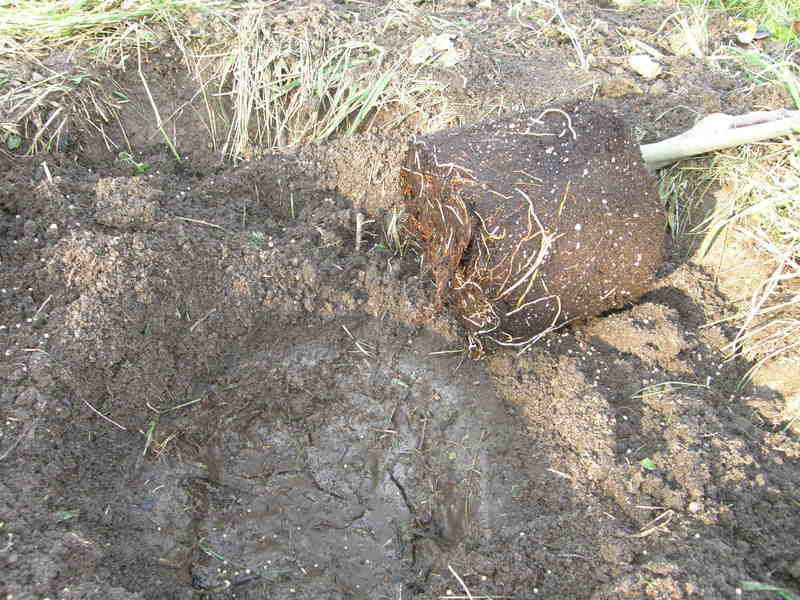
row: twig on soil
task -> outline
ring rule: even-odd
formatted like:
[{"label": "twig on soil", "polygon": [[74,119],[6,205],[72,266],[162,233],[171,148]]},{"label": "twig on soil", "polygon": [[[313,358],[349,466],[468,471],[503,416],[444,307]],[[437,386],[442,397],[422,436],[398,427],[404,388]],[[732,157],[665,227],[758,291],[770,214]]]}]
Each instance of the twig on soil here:
[{"label": "twig on soil", "polygon": [[589,557],[580,554],[572,553],[561,553],[557,555],[558,558],[573,559],[590,560]]},{"label": "twig on soil", "polygon": [[149,100],[155,116],[157,126],[163,137],[167,145],[170,149],[175,159],[179,162],[181,160],[174,144],[164,129],[162,120],[154,99],[151,93],[142,69],[141,62],[141,50],[139,38],[137,34],[137,56],[138,72],[139,76]]},{"label": "twig on soil", "polygon": [[448,564],[448,568],[453,575],[457,580],[464,590],[469,600],[474,600],[474,596],[473,596],[463,580],[453,568],[452,566]]},{"label": "twig on soil", "polygon": [[377,433],[382,433],[391,434],[395,435],[398,434],[398,431],[389,429],[371,428],[371,430]]},{"label": "twig on soil", "polygon": [[356,252],[360,252],[363,236],[363,229],[364,225],[375,222],[372,220],[365,220],[364,214],[359,211],[356,214],[356,225],[355,244],[355,248]]},{"label": "twig on soil", "polygon": [[100,412],[87,401],[84,399],[81,400],[96,414],[105,420],[114,425],[123,431],[127,431],[127,429],[112,419],[108,417]]},{"label": "twig on soil", "polygon": [[357,338],[353,335],[345,325],[342,325],[342,328],[353,341],[358,350],[368,358],[374,358],[367,348],[370,346],[368,344],[359,342]]},{"label": "twig on soil", "polygon": [[190,328],[189,331],[192,332],[203,322],[207,319],[218,310],[216,307],[210,310],[196,321]]},{"label": "twig on soil", "polygon": [[635,538],[642,538],[648,536],[661,530],[670,522],[674,514],[673,510],[669,509],[645,525],[645,527],[639,532],[635,534],[629,534],[628,537]]},{"label": "twig on soil", "polygon": [[[52,175],[46,162],[44,160],[42,163],[42,167],[45,173],[47,179],[50,184],[54,183]],[[36,140],[34,140],[33,144],[35,144]]]},{"label": "twig on soil", "polygon": [[549,468],[545,470],[565,479],[572,481],[573,477],[567,474],[557,470],[550,468]]},{"label": "twig on soil", "polygon": [[0,455],[0,462],[7,458],[16,447],[28,434],[39,421],[39,417],[37,417],[27,425],[23,431],[11,445]]},{"label": "twig on soil", "polygon": [[38,309],[34,314],[32,318],[35,321],[41,312],[50,301],[53,298],[52,294],[50,294],[43,302]]},{"label": "twig on soil", "polygon": [[180,404],[170,408],[161,411],[162,413],[166,413],[181,409],[186,407],[197,403],[203,400],[205,398],[200,397]]},{"label": "twig on soil", "polygon": [[204,225],[216,228],[225,231],[225,230],[222,226],[202,220],[185,217],[176,217],[177,219]]},{"label": "twig on soil", "polygon": [[688,382],[674,381],[667,381],[665,382],[657,383],[643,388],[636,392],[637,393],[631,397],[634,399],[644,399],[650,397],[657,397],[667,393],[673,392],[675,388],[683,386],[684,387],[709,388],[709,384],[700,384]]}]

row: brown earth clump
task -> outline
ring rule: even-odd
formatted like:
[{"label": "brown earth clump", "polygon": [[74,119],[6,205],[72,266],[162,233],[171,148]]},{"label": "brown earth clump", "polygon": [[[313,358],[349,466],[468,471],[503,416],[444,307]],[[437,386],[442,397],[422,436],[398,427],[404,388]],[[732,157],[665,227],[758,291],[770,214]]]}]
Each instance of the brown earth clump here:
[{"label": "brown earth clump", "polygon": [[650,290],[664,255],[665,215],[659,199],[655,179],[646,171],[639,150],[623,120],[607,108],[591,102],[577,102],[565,106],[544,108],[501,119],[443,131],[414,139],[400,173],[409,231],[422,242],[425,263],[437,281],[440,300],[448,299],[475,342],[486,337],[501,345],[525,347],[548,330],[629,304]]}]

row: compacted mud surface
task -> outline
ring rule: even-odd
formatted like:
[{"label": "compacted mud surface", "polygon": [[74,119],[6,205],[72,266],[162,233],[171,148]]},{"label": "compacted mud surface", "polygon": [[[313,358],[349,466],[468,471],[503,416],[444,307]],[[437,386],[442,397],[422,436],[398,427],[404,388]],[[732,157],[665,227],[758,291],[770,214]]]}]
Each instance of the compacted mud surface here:
[{"label": "compacted mud surface", "polygon": [[[800,589],[799,442],[763,416],[785,399],[768,385],[738,387],[750,364],[721,356],[733,332],[713,322],[731,308],[712,274],[690,260],[683,245],[673,243],[654,289],[636,305],[554,332],[524,353],[495,348],[478,361],[467,358],[467,336],[420,265],[420,250],[406,239],[401,253],[387,236],[408,132],[367,133],[231,166],[199,150],[178,164],[140,129],[142,173],[85,141],[86,152],[0,158],[0,590],[5,598],[315,598],[700,598],[775,597],[741,590],[742,579]],[[503,95],[521,103],[553,97],[518,88],[541,81],[561,81],[574,98],[618,88],[613,62],[583,73],[570,66],[571,44],[500,36],[518,26],[506,10],[451,5],[419,8],[446,19],[491,24],[466,30],[472,58],[457,65],[471,96],[485,102]],[[731,75],[704,76],[691,58],[677,59],[659,97],[605,93],[604,100],[629,114],[634,126],[670,109],[688,89],[702,113],[748,101]],[[584,8],[586,18],[604,18],[604,26],[657,27],[662,18]],[[676,134],[688,124],[672,112],[650,134]],[[366,223],[358,251],[355,236],[358,212]],[[160,86],[169,104],[169,77]],[[518,54],[499,54],[503,42]]]}]

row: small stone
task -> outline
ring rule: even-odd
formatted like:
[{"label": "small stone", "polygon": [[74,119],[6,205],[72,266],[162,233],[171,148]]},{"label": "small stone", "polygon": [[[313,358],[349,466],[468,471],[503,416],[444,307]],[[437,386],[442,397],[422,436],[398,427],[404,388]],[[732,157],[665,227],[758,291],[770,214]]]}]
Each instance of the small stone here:
[{"label": "small stone", "polygon": [[788,566],[787,570],[796,580],[800,581],[800,557]]},{"label": "small stone", "polygon": [[647,79],[655,79],[662,71],[661,65],[649,56],[642,54],[634,55],[629,58],[629,67],[638,74]]}]

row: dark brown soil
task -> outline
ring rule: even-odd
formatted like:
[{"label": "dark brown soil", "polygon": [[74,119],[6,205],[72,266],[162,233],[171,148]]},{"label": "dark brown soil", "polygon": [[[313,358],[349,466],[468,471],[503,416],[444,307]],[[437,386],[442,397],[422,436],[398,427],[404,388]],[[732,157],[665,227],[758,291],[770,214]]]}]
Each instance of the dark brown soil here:
[{"label": "dark brown soil", "polygon": [[[175,162],[133,103],[121,117],[135,133],[136,160],[152,165],[141,175],[84,132],[69,154],[0,157],[0,597],[17,599],[306,598],[311,599],[476,597],[629,599],[739,598],[742,579],[800,589],[799,442],[752,408],[784,402],[770,386],[737,387],[751,365],[719,354],[733,332],[713,322],[731,308],[713,276],[691,260],[682,244],[673,244],[655,287],[639,304],[554,333],[522,354],[499,349],[480,361],[465,360],[465,332],[446,307],[437,307],[435,284],[422,271],[412,243],[396,255],[384,237],[385,215],[400,201],[399,170],[412,129],[390,133],[373,132],[236,165],[224,164],[207,149],[192,110],[173,122],[183,161]],[[469,82],[451,92],[469,121],[481,115],[480,106],[504,95],[510,111],[534,107],[561,97],[588,98],[630,78],[644,93],[604,98],[650,141],[683,131],[693,117],[675,108],[689,96],[698,112],[744,110],[751,100],[734,71],[708,74],[696,59],[670,56],[671,76],[649,83],[617,70],[617,28],[653,36],[669,13],[650,8],[628,14],[575,5],[568,14],[605,25],[587,35],[599,61],[587,74],[568,65],[575,58],[568,40],[520,27],[504,6],[482,10],[457,2],[418,6],[420,22],[429,14],[466,24],[461,40],[471,59],[432,74]],[[155,54],[148,69],[152,90],[164,107],[177,102],[180,64]],[[360,251],[354,250],[356,212],[370,218]],[[377,18],[385,3],[359,3],[360,19]],[[411,44],[400,31],[390,30],[383,43]],[[744,592],[746,598],[775,598],[775,594]]]}]

